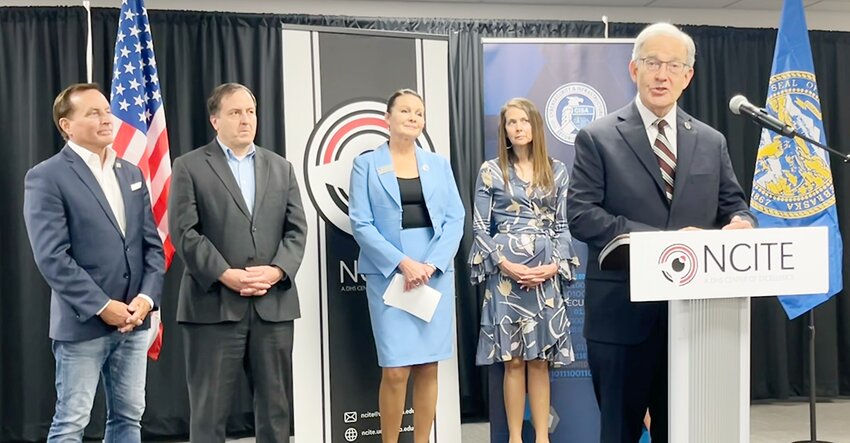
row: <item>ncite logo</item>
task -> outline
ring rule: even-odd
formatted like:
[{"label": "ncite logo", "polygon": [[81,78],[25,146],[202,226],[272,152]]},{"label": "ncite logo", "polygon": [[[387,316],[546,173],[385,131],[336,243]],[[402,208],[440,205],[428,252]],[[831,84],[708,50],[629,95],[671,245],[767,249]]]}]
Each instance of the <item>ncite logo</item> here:
[{"label": "ncite logo", "polygon": [[[314,128],[309,138],[304,163],[304,172],[308,194],[315,207],[323,219],[346,233],[351,234],[351,230],[348,215],[348,189],[351,170],[354,159],[361,154],[372,150],[389,140],[389,131],[384,116],[387,103],[374,99],[356,99],[342,104],[325,114]],[[424,130],[416,142],[419,147],[432,152],[436,152],[427,133]]]},{"label": "ncite logo", "polygon": [[679,286],[683,286],[691,282],[696,275],[698,267],[697,257],[693,250],[688,246],[681,244],[674,244],[664,249],[660,256],[658,263],[663,276],[670,282]]}]

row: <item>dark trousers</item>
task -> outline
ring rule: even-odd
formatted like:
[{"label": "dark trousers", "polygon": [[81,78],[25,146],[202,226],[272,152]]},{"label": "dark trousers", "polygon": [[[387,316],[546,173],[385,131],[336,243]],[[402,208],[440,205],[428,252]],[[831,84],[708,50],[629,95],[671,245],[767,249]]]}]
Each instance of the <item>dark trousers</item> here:
[{"label": "dark trousers", "polygon": [[291,373],[292,369],[293,321],[277,322],[266,322],[259,317],[252,306],[241,321],[211,324],[182,323],[186,362],[186,371],[191,412],[190,439],[191,443],[216,443],[225,441],[226,423],[239,381],[240,371],[246,371],[253,396],[256,442],[261,443],[289,443],[291,424],[290,400],[292,396]]},{"label": "dark trousers", "polygon": [[588,360],[591,371],[594,388],[601,415],[601,443],[637,443],[641,435],[642,425],[646,410],[649,409],[651,420],[651,435],[653,443],[668,443],[668,413],[667,322],[665,317],[656,327],[645,341],[634,345],[614,344],[587,340]]}]

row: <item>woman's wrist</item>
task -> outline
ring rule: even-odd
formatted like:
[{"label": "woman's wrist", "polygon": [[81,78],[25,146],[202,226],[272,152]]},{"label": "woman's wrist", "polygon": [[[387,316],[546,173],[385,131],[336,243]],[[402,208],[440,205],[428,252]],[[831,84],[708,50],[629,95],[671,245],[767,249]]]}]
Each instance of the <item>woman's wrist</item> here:
[{"label": "woman's wrist", "polygon": [[413,261],[410,257],[405,256],[400,262],[399,261],[398,267],[400,270],[408,268]]}]

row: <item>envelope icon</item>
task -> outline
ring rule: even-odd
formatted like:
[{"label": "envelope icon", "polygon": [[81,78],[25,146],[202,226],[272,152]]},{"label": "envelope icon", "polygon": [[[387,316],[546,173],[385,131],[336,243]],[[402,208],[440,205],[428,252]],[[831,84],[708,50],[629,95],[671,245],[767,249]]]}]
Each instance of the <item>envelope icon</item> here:
[{"label": "envelope icon", "polygon": [[347,423],[352,423],[357,422],[357,412],[355,411],[346,411],[348,412],[344,412],[344,422]]},{"label": "envelope icon", "polygon": [[130,187],[131,191],[135,191],[140,189],[142,185],[142,181],[138,181],[140,182],[132,183]]}]

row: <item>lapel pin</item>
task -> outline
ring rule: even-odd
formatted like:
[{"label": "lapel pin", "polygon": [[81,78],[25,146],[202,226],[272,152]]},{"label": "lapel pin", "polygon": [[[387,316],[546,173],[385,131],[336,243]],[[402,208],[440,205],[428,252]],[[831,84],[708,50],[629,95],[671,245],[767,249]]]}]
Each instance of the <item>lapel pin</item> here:
[{"label": "lapel pin", "polygon": [[685,121],[684,124],[684,128],[687,130],[691,130],[692,128],[692,126],[690,122],[689,121]]},{"label": "lapel pin", "polygon": [[382,166],[377,169],[379,175],[387,173],[392,171],[393,170],[393,166],[391,165],[384,165],[386,166]]},{"label": "lapel pin", "polygon": [[116,162],[115,164],[115,168],[119,169],[121,168],[121,164],[120,162]]},{"label": "lapel pin", "polygon": [[426,172],[429,171],[429,166],[428,164],[424,164],[422,168],[422,170]]}]

